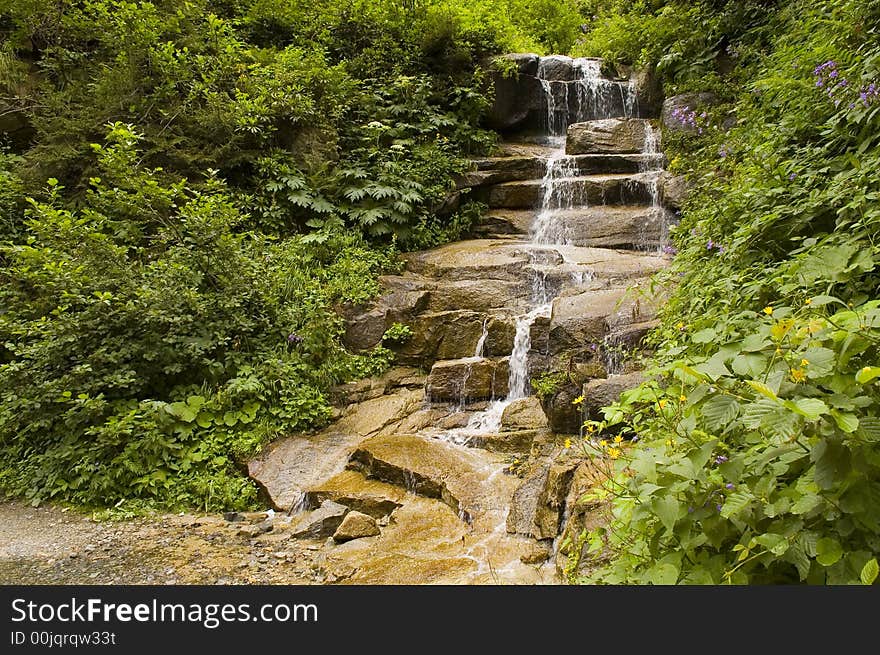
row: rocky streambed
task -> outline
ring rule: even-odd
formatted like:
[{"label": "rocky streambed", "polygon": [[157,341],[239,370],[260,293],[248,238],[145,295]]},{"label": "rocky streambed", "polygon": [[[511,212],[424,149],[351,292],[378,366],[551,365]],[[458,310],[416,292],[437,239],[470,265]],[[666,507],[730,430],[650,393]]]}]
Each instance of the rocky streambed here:
[{"label": "rocky streambed", "polygon": [[[602,521],[602,508],[582,497],[605,477],[608,462],[588,459],[570,443],[579,439],[582,422],[641,380],[636,357],[662,298],[650,290],[647,280],[669,262],[663,250],[677,191],[665,174],[650,103],[642,102],[633,80],[604,78],[599,61],[515,54],[519,78],[502,82],[493,118],[506,139],[495,156],[475,161],[456,191],[484,201],[489,210],[468,240],[406,255],[403,273],[382,278],[383,294],[369,305],[343,308],[346,347],[356,351],[375,347],[394,324],[408,325],[412,336],[393,346],[397,366],[380,377],[342,385],[332,391],[337,420],[321,431],[278,439],[247,464],[250,476],[261,486],[272,509],[259,515],[157,517],[107,529],[110,537],[84,519],[39,514],[49,535],[81,531],[88,536],[54,548],[0,542],[0,573],[8,579],[83,582],[256,582],[399,584],[550,584],[560,582],[578,535]],[[104,552],[144,563],[126,577]],[[86,579],[79,563],[90,559],[95,567]],[[531,380],[543,381],[541,397],[534,395]]]}]

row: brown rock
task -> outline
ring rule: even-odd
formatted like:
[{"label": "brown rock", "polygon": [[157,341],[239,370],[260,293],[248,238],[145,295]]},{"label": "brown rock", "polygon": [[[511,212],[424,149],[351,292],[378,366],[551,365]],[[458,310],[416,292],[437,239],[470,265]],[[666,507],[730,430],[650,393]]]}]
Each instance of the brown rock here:
[{"label": "brown rock", "polygon": [[345,516],[342,522],[333,534],[333,539],[337,542],[343,542],[366,537],[376,536],[380,534],[380,530],[374,518],[366,514],[356,511],[350,511]]},{"label": "brown rock", "polygon": [[618,119],[611,118],[572,124],[568,128],[566,147],[566,153],[571,155],[601,153],[639,153],[643,151],[645,146],[647,121],[643,119]]},{"label": "brown rock", "polygon": [[639,372],[621,375],[612,375],[605,379],[597,379],[586,383],[583,388],[584,399],[582,407],[585,416],[591,419],[597,420],[601,419],[601,408],[616,402],[622,392],[636,387],[645,380],[644,375]]},{"label": "brown rock", "polygon": [[505,396],[507,392],[508,372],[508,359],[495,360],[482,358],[471,357],[456,360],[438,361],[433,365],[426,384],[426,395],[433,401],[456,401],[464,403],[473,400],[488,399]]},{"label": "brown rock", "polygon": [[533,396],[512,401],[504,410],[501,417],[501,432],[507,431],[540,429],[548,427],[548,421],[538,397]]}]

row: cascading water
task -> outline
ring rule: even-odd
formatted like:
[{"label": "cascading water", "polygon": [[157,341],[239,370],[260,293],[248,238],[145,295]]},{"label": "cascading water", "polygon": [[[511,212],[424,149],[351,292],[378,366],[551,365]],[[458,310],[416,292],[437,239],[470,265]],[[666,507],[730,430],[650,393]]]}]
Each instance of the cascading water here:
[{"label": "cascading water", "polygon": [[595,59],[577,58],[571,60],[574,80],[554,80],[550,78],[555,62],[550,58],[542,58],[539,63],[537,76],[542,84],[547,111],[546,129],[549,137],[564,136],[568,126],[573,123],[590,120],[623,116],[628,119],[638,113],[638,102],[634,80],[623,81],[611,80],[601,75],[601,62]]},{"label": "cascading water", "polygon": [[[645,121],[645,138],[642,152],[643,156],[639,167],[639,171],[650,196],[649,224],[657,224],[659,231],[658,248],[661,252],[668,236],[667,211],[662,207],[660,199],[659,181],[662,170],[663,158],[659,151],[659,133],[649,123]],[[643,248],[647,251],[649,239],[645,237]]]},{"label": "cascading water", "polygon": [[[544,93],[546,112],[546,144],[553,148],[546,160],[538,211],[530,230],[530,257],[534,273],[530,310],[516,318],[514,345],[509,361],[508,392],[506,398],[493,400],[485,410],[473,414],[465,428],[444,431],[442,439],[464,445],[477,435],[497,432],[500,428],[503,411],[513,401],[530,395],[529,354],[531,347],[531,332],[536,320],[550,317],[554,292],[548,285],[546,266],[549,252],[540,246],[567,245],[561,213],[586,205],[586,198],[581,187],[572,180],[579,176],[578,158],[565,155],[565,135],[569,125],[576,122],[620,116],[631,118],[638,110],[634,83],[609,80],[601,75],[599,60],[574,58],[571,62],[575,80],[565,81],[548,79],[552,64],[545,57],[539,64],[538,74]],[[486,323],[474,357],[482,357],[486,335]],[[582,271],[571,274],[576,285],[590,278],[588,273]],[[650,144],[646,138],[646,152],[656,153],[656,139],[651,131]],[[558,257],[565,254],[553,251],[552,256]]]}]

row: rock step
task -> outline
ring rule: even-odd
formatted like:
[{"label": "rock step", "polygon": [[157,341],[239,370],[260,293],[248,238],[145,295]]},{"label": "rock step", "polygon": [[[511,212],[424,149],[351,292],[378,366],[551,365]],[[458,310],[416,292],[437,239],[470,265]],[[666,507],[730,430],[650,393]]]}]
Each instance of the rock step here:
[{"label": "rock step", "polygon": [[[565,197],[570,206],[649,204],[652,196],[650,185],[653,174],[605,174],[554,179],[554,192],[559,197]],[[543,195],[543,184],[541,180],[525,180],[504,183],[493,186],[488,191],[487,202],[490,208],[503,208],[520,209],[537,207]]]},{"label": "rock step", "polygon": [[454,446],[443,441],[410,434],[373,437],[361,443],[350,457],[348,468],[359,471],[368,477],[402,487],[413,493],[442,501],[464,520],[470,522],[475,513],[504,509],[512,491],[510,482],[492,474],[503,467],[503,457],[483,451]]},{"label": "rock step", "polygon": [[611,118],[571,124],[567,127],[566,150],[567,154],[574,155],[637,153],[642,153],[648,140],[648,136],[657,133],[652,130],[651,122],[644,119],[630,119]]},{"label": "rock step", "polygon": [[[546,171],[546,161],[553,151],[549,151],[541,157],[533,156],[511,156],[473,160],[476,170],[465,173],[459,179],[457,188],[478,187],[507,182],[543,178]],[[574,170],[583,175],[610,173],[630,174],[637,173],[645,168],[660,169],[665,162],[665,157],[660,154],[616,154],[601,153],[589,154],[567,155],[568,162]]]},{"label": "rock step", "polygon": [[[575,246],[641,250],[659,249],[663,235],[663,223],[667,216],[666,209],[636,205],[602,205],[595,207],[582,207],[555,211],[554,215],[560,239]],[[537,215],[535,210],[501,210],[491,211],[471,232],[485,238],[508,238],[527,234]]]},{"label": "rock step", "polygon": [[323,483],[312,488],[307,493],[307,502],[309,507],[318,507],[325,501],[331,501],[376,518],[382,518],[402,505],[406,492],[399,487],[376,480],[368,479],[360,472],[353,470],[345,470]]},{"label": "rock step", "polygon": [[508,389],[508,372],[509,357],[495,360],[477,357],[468,357],[459,359],[434,362],[426,382],[426,396],[429,402],[457,401],[462,404],[472,401],[506,397]]}]

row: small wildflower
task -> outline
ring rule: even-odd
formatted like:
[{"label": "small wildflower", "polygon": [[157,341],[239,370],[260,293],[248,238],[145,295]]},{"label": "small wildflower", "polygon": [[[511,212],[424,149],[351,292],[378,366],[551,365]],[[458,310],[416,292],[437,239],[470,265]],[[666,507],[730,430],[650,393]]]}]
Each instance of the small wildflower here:
[{"label": "small wildflower", "polygon": [[790,377],[795,383],[799,383],[805,381],[806,377],[804,370],[800,368],[796,368],[791,371]]},{"label": "small wildflower", "polygon": [[768,306],[763,309],[763,313],[764,313],[769,316],[770,315],[772,315],[773,311],[774,311],[772,306]]},{"label": "small wildflower", "polygon": [[666,446],[671,447],[674,445],[674,441],[671,439],[667,439],[665,443]]},{"label": "small wildflower", "polygon": [[682,402],[682,403],[687,401],[687,397],[684,395],[680,395],[679,397],[679,401]]},{"label": "small wildflower", "polygon": [[681,322],[679,322],[676,326],[676,328],[680,331],[682,331],[686,328],[685,323]]},{"label": "small wildflower", "polygon": [[722,506],[721,504],[717,504],[716,507],[717,511],[720,513],[722,510]]},{"label": "small wildflower", "polygon": [[623,437],[619,435],[616,435],[613,440],[615,444],[619,444],[622,443],[623,439]]},{"label": "small wildflower", "polygon": [[617,459],[620,455],[620,450],[612,447],[608,449],[608,454],[611,459]]},{"label": "small wildflower", "polygon": [[725,486],[726,489],[730,490],[734,489],[734,484],[732,483],[727,483]]},{"label": "small wildflower", "polygon": [[660,409],[666,408],[665,407],[668,401],[666,399],[662,399],[658,401],[658,405]]},{"label": "small wildflower", "polygon": [[567,438],[564,443],[564,448],[567,449],[571,448],[572,442],[570,438]]},{"label": "small wildflower", "polygon": [[572,401],[572,404],[576,405],[581,404],[584,400],[584,396],[580,395]]},{"label": "small wildflower", "polygon": [[812,299],[806,299],[804,303],[804,304],[808,306],[811,305],[812,301]]},{"label": "small wildflower", "polygon": [[809,365],[809,360],[806,359],[802,359],[800,363],[802,367],[805,367]]},{"label": "small wildflower", "polygon": [[795,172],[793,172],[789,175],[788,179],[791,181],[793,181],[796,179],[797,175]]},{"label": "small wildflower", "polygon": [[586,429],[589,433],[593,433],[595,430],[595,426],[591,424],[586,425]]},{"label": "small wildflower", "polygon": [[608,442],[606,439],[602,439],[601,441],[600,439],[599,445],[603,448],[607,448],[608,444]]},{"label": "small wildflower", "polygon": [[717,455],[714,460],[716,464],[720,464],[724,463],[728,461],[728,457],[727,457],[723,455]]}]

